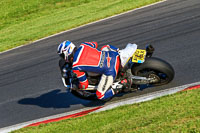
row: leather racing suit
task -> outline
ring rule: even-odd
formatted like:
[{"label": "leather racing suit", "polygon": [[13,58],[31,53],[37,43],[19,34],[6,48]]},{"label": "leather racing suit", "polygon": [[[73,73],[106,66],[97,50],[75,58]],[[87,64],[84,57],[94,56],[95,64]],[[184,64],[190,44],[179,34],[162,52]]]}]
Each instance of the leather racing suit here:
[{"label": "leather racing suit", "polygon": [[76,74],[79,81],[79,88],[82,89],[86,89],[88,86],[88,80],[85,72],[92,72],[102,74],[101,79],[98,85],[96,93],[98,99],[106,99],[111,97],[116,94],[115,93],[115,92],[111,87],[118,73],[121,63],[120,64],[120,59],[118,51],[118,48],[115,47],[111,45],[105,45],[101,50],[97,49],[98,45],[97,42],[83,42],[75,52],[74,55],[72,69],[75,74]]}]

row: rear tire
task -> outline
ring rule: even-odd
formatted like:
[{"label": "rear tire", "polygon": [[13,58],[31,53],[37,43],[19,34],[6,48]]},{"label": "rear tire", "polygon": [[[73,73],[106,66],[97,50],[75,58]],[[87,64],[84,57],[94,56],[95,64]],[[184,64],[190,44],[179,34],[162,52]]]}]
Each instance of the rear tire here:
[{"label": "rear tire", "polygon": [[153,83],[150,84],[156,86],[167,84],[173,80],[175,73],[173,68],[170,64],[163,60],[158,58],[152,57],[150,58],[146,58],[145,62],[141,64],[134,64],[131,69],[132,74],[136,76],[140,76],[147,77],[147,78],[152,77],[156,78],[157,82]]}]

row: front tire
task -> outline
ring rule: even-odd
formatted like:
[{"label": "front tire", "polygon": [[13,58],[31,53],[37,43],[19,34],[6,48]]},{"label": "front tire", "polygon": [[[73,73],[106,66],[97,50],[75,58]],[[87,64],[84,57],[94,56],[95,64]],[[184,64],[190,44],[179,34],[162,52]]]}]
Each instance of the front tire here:
[{"label": "front tire", "polygon": [[97,91],[88,91],[84,90],[86,91],[80,90],[71,90],[71,93],[75,96],[85,100],[97,100],[96,93],[95,92]]},{"label": "front tire", "polygon": [[134,64],[131,69],[133,75],[138,76],[140,76],[150,78],[154,77],[156,82],[149,84],[156,86],[167,84],[173,80],[175,73],[173,68],[170,64],[163,60],[158,58],[152,57],[150,58],[146,58],[145,62],[141,64]]}]

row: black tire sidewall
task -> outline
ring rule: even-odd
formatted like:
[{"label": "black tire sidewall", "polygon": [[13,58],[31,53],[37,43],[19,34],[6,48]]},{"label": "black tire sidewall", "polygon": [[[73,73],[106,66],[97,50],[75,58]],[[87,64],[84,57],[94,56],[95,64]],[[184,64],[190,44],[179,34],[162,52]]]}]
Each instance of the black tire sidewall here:
[{"label": "black tire sidewall", "polygon": [[[166,74],[169,79],[168,81],[163,84],[166,84],[173,80],[175,73],[173,67],[167,62],[161,59],[154,57],[150,57],[152,58],[146,58],[145,62],[141,64],[134,64],[131,69],[132,74],[137,76],[139,71],[146,69],[150,69],[158,71],[163,73]],[[153,84],[156,85],[164,85],[162,84]]]}]

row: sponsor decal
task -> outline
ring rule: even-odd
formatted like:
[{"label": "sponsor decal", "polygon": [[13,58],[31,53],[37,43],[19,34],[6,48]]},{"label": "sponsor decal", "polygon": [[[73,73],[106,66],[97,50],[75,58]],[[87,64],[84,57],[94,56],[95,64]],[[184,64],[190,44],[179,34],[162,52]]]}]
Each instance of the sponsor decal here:
[{"label": "sponsor decal", "polygon": [[102,52],[102,57],[100,63],[100,68],[102,68],[104,63],[105,57],[105,52]]},{"label": "sponsor decal", "polygon": [[106,57],[107,61],[107,65],[109,69],[110,67],[110,65],[111,57],[109,57],[109,53],[108,52],[108,57]]}]

